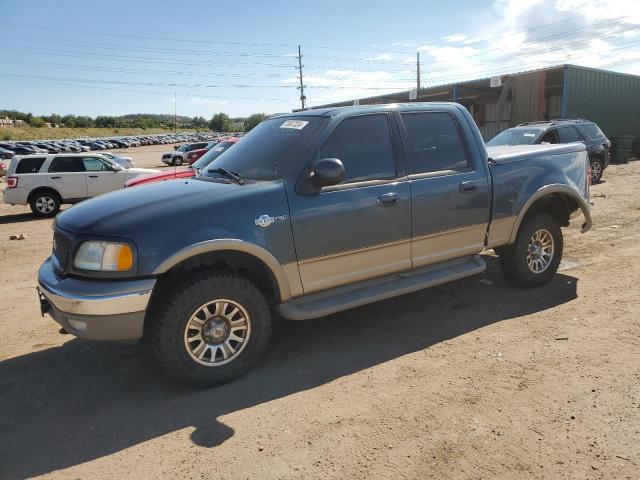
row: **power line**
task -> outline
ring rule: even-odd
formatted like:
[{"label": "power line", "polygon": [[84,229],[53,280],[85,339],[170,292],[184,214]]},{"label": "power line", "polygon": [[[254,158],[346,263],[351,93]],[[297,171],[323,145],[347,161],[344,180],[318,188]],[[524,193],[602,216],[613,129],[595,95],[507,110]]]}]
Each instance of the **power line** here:
[{"label": "power line", "polygon": [[[148,82],[116,80],[92,79],[60,77],[37,75],[29,75],[34,78],[53,80],[70,81],[81,83],[90,83],[112,85],[126,85],[135,86],[133,85],[148,86],[194,88],[281,88],[290,89],[291,85],[284,84],[266,85],[238,84],[206,84],[202,83],[192,84],[168,83],[160,82]],[[389,90],[403,88],[405,86],[371,87],[364,87],[357,85],[339,85],[335,86],[321,85],[317,85],[310,88],[329,89],[353,89],[376,90]],[[22,75],[11,72],[3,72],[3,75],[21,76]]]},{"label": "power line", "polygon": [[[4,40],[23,39],[30,41],[42,40],[48,43],[57,43],[77,46],[81,48],[95,48],[136,52],[143,50],[147,53],[175,53],[206,56],[253,57],[264,58],[285,58],[290,57],[295,58],[294,54],[280,54],[260,52],[198,50],[189,49],[165,48],[142,46],[133,47],[125,45],[93,42],[43,37],[28,35],[13,34]],[[548,36],[544,36],[529,40],[522,44],[530,44],[570,36],[574,34],[621,23],[620,19],[625,17],[620,18],[603,23],[588,26]],[[309,54],[309,58],[327,59],[337,62],[347,62],[371,64],[398,64],[403,65],[412,62],[407,60],[377,59],[367,59],[318,55]],[[501,46],[480,51],[476,56],[485,56],[494,51],[502,50]],[[467,47],[470,44],[463,44],[463,47]]]},{"label": "power line", "polygon": [[[35,78],[31,75],[24,75],[8,73],[2,75],[22,78],[22,81],[37,83],[87,88],[110,91],[115,91],[139,94],[149,94],[166,96],[170,93],[166,91],[155,91],[135,89],[118,88],[74,83],[76,80],[48,80],[45,78]],[[175,92],[179,96],[186,96],[219,100],[223,100],[260,101],[268,101],[291,102],[291,99],[260,97],[219,96],[206,95],[181,92]]]},{"label": "power line", "polygon": [[[206,40],[201,39],[152,36],[106,32],[98,30],[91,31],[76,29],[28,24],[13,22],[0,21],[0,24],[14,27],[27,28],[65,32],[71,32],[75,34],[82,34],[91,35],[92,37],[99,36],[122,38],[131,38],[156,41],[163,41],[189,43],[199,44],[248,46],[271,47],[295,47],[295,44],[285,43],[249,42],[237,42]],[[356,48],[310,44],[302,44],[303,47],[311,49],[323,49],[341,51],[380,53],[381,49],[370,49]],[[571,21],[585,17],[586,13],[576,16],[560,20],[545,24],[542,24],[513,32],[513,34],[524,33]],[[485,43],[501,37],[493,37],[469,42],[466,44],[474,44]],[[403,54],[408,51],[395,50],[385,50],[389,53],[398,53]]]}]

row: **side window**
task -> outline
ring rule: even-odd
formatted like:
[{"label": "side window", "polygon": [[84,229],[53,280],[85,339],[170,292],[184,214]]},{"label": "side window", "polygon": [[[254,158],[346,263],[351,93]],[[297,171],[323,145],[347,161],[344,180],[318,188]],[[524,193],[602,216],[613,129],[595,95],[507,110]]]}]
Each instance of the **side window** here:
[{"label": "side window", "polygon": [[52,162],[49,168],[49,172],[84,172],[85,170],[84,164],[81,157],[55,157]]},{"label": "side window", "polygon": [[548,132],[541,138],[539,143],[557,144],[558,140],[556,130],[553,129]]},{"label": "side window", "polygon": [[321,149],[319,158],[337,158],[343,162],[346,172],[344,183],[392,178],[396,175],[395,161],[389,124],[386,114],[374,114],[347,118],[336,127],[325,142]]},{"label": "side window", "polygon": [[45,158],[38,157],[40,158],[25,158],[20,161],[16,168],[15,174],[25,174],[38,173],[44,162]]},{"label": "side window", "polygon": [[424,173],[448,170],[463,171],[473,168],[467,157],[462,139],[452,116],[444,112],[426,112],[422,113],[403,113],[401,116],[409,137],[411,147],[415,173]]},{"label": "side window", "polygon": [[102,160],[94,157],[83,157],[82,160],[84,167],[86,171],[106,171],[111,170]]},{"label": "side window", "polygon": [[581,134],[587,138],[594,140],[599,139],[604,139],[605,136],[596,124],[592,123],[579,123],[574,126],[579,130]]},{"label": "side window", "polygon": [[561,143],[565,143],[578,142],[582,140],[582,139],[574,128],[569,126],[570,127],[561,127],[557,129],[559,141]]}]

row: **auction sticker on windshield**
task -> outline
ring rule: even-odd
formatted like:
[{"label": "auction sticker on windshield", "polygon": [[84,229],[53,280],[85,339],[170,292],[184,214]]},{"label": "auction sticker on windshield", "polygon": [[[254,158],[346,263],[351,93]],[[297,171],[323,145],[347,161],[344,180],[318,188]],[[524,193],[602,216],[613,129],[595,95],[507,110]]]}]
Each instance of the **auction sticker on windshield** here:
[{"label": "auction sticker on windshield", "polygon": [[308,121],[294,120],[288,120],[284,122],[283,123],[279,128],[283,128],[296,129],[300,130],[304,128],[309,122]]}]

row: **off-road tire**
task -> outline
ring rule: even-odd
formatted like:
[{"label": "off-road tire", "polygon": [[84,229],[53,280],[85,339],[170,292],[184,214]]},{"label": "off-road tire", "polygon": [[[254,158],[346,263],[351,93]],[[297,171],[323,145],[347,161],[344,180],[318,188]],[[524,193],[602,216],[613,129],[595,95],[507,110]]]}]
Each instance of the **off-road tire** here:
[{"label": "off-road tire", "polygon": [[[205,271],[199,271],[190,276],[184,288],[170,293],[158,300],[158,304],[152,307],[154,322],[149,332],[152,348],[156,358],[169,375],[181,383],[191,386],[204,388],[220,385],[236,379],[246,373],[267,348],[271,330],[271,312],[264,294],[250,281],[241,275],[231,272],[225,273]],[[185,345],[184,335],[188,323],[200,306],[217,299],[228,299],[242,306],[248,314],[250,323],[250,334],[242,351],[229,363],[217,366],[205,366],[198,363],[191,357]]]},{"label": "off-road tire", "polygon": [[[61,204],[61,200],[59,195],[54,191],[45,189],[32,194],[29,203],[34,216],[41,218],[48,218],[55,217],[60,210]],[[44,209],[45,201],[47,206],[45,211]]]},{"label": "off-road tire", "polygon": [[[526,218],[520,227],[515,242],[511,245],[498,249],[501,268],[505,277],[515,284],[521,287],[536,287],[547,283],[556,273],[562,258],[563,246],[563,235],[558,222],[553,216],[543,213],[539,213]],[[532,271],[527,262],[528,249],[530,240],[535,232],[543,229],[550,233],[553,238],[553,256],[545,270],[538,273]]]}]

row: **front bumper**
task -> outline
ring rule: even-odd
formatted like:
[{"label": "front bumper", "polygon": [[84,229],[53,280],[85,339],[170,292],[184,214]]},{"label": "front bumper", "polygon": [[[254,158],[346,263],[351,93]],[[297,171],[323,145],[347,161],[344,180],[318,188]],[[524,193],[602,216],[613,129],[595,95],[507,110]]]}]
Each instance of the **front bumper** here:
[{"label": "front bumper", "polygon": [[68,332],[78,337],[93,340],[125,340],[142,338],[145,314],[156,279],[109,281],[100,281],[58,276],[52,266],[51,259],[47,259],[39,269],[38,277],[42,314],[47,313]]}]

